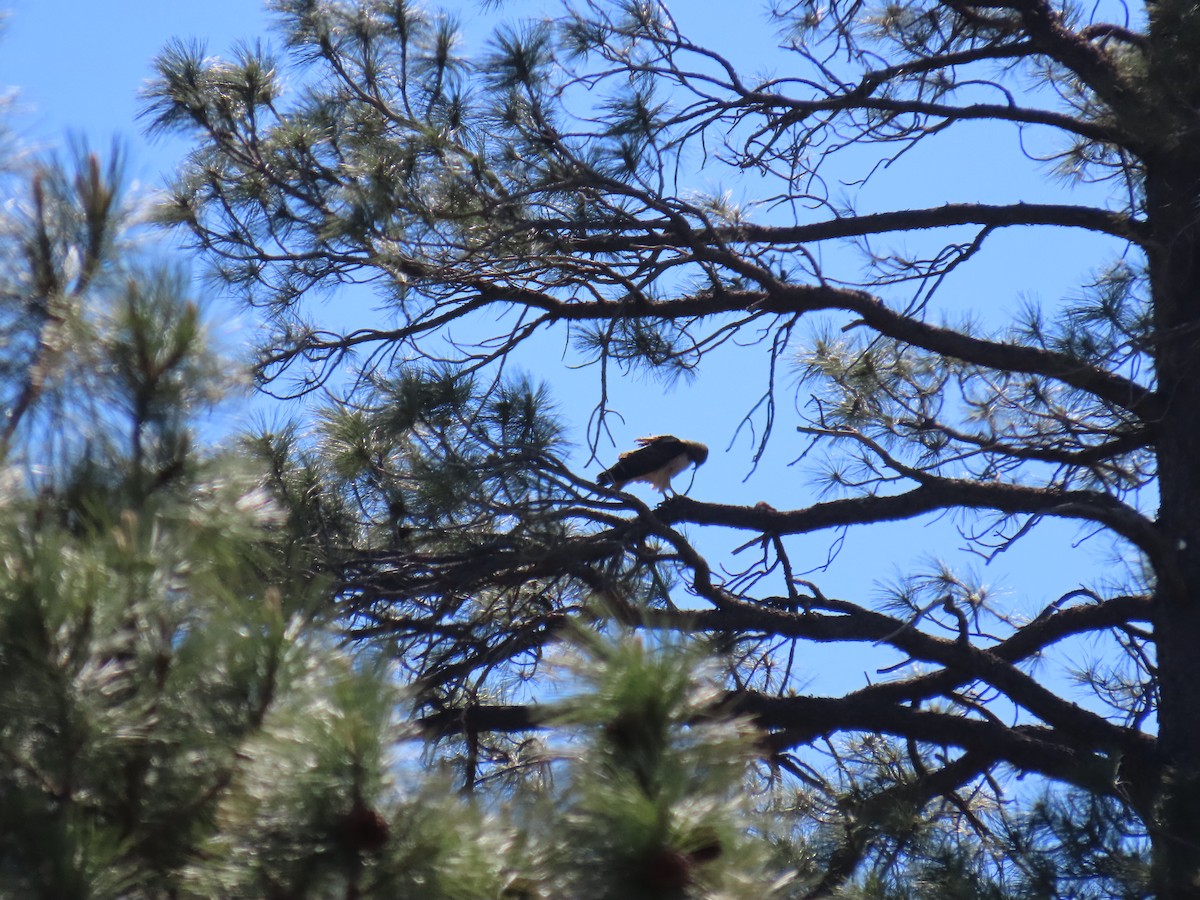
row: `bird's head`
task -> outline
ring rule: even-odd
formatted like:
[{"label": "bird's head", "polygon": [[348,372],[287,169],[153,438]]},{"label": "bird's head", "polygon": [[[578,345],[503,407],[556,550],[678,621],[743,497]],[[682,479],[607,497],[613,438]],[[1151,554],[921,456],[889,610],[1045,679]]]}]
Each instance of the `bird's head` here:
[{"label": "bird's head", "polygon": [[690,461],[696,466],[703,464],[707,460],[709,453],[709,448],[703,443],[687,441],[686,443],[686,453]]}]

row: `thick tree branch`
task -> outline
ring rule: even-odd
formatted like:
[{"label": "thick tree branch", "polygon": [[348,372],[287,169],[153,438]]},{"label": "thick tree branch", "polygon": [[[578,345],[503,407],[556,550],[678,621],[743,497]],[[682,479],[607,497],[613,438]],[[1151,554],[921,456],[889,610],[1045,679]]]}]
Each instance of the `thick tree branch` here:
[{"label": "thick tree branch", "polygon": [[752,507],[705,503],[680,495],[667,500],[656,512],[666,524],[687,523],[724,526],[770,534],[801,534],[834,527],[908,519],[949,508],[988,510],[1013,514],[1034,514],[1099,523],[1120,535],[1153,559],[1161,556],[1160,540],[1152,522],[1133,509],[1110,495],[1097,491],[1061,491],[1003,483],[984,483],[960,479],[932,478],[926,483],[904,493],[850,498],[821,502],[800,510],[782,511],[760,505]]},{"label": "thick tree branch", "polygon": [[[563,240],[563,248],[582,253],[613,253],[648,250],[663,247],[690,247],[699,242],[716,242],[724,246],[755,244],[777,246],[900,232],[969,225],[996,227],[1041,226],[1077,228],[1109,235],[1139,244],[1149,239],[1142,223],[1125,214],[1087,206],[1018,203],[1005,205],[949,204],[927,209],[845,216],[820,222],[783,226],[748,224],[725,227],[720,226],[685,234],[676,233],[666,221],[636,222],[624,227],[607,223],[597,234]],[[580,223],[563,222],[557,227],[577,233]],[[554,227],[555,223],[535,220],[529,225],[542,228]]]},{"label": "thick tree branch", "polygon": [[722,289],[653,302],[627,303],[622,301],[562,299],[546,292],[503,282],[497,273],[478,275],[430,268],[422,275],[437,282],[455,284],[461,293],[475,295],[455,303],[443,302],[439,316],[391,330],[364,329],[330,341],[312,341],[297,349],[273,353],[268,362],[274,365],[302,352],[346,350],[363,343],[410,341],[489,305],[523,307],[542,311],[542,317],[523,326],[524,335],[556,322],[618,321],[627,318],[644,318],[650,321],[690,320],[730,313],[770,313],[788,315],[840,310],[858,315],[864,324],[887,336],[920,348],[991,369],[1045,376],[1083,390],[1152,424],[1162,413],[1162,401],[1154,391],[1120,374],[1092,366],[1080,359],[1045,349],[975,337],[953,329],[934,325],[892,309],[867,292],[818,285],[783,285],[766,292]]},{"label": "thick tree branch", "polygon": [[501,733],[519,733],[547,727],[553,711],[548,708],[535,705],[477,705],[448,709],[419,718],[416,723],[424,735],[431,739],[438,739],[470,733],[496,732]]},{"label": "thick tree branch", "polygon": [[748,100],[766,111],[774,109],[787,111],[777,130],[802,122],[808,117],[821,112],[863,111],[938,118],[948,121],[982,120],[1003,121],[1027,125],[1044,125],[1091,140],[1106,143],[1121,143],[1127,137],[1118,130],[1053,111],[1006,104],[973,104],[958,106],[906,98],[890,99],[871,97],[860,90],[822,100],[801,100],[766,94],[751,94]]},{"label": "thick tree branch", "polygon": [[990,685],[1053,728],[1061,729],[1064,745],[1087,747],[1122,747],[1129,751],[1146,751],[1148,738],[1113,724],[1098,715],[1063,699],[1013,664],[1071,633],[1123,624],[1132,616],[1148,616],[1149,603],[1128,601],[1083,608],[1087,614],[1062,612],[1016,633],[1014,638],[986,650],[961,641],[935,637],[890,617],[847,603],[837,603],[838,616],[768,608],[743,601],[729,601],[719,609],[675,614],[655,614],[650,621],[660,625],[668,623],[682,631],[712,631],[730,634],[765,634],[779,637],[821,641],[886,642],[911,659],[940,665],[944,670],[910,679],[873,684],[847,695],[846,700],[869,706],[912,703],[946,696],[968,682],[977,681]]},{"label": "thick tree branch", "polygon": [[1055,730],[1039,726],[1006,726],[995,720],[983,720],[888,704],[868,705],[851,698],[775,697],[748,691],[730,693],[728,701],[734,711],[751,716],[763,727],[773,732],[767,742],[778,750],[807,744],[823,735],[844,731],[887,734],[933,744],[956,747],[986,755],[1022,769],[1092,790],[1115,793],[1111,763],[1102,752],[1082,751],[1060,742],[1061,736]]},{"label": "thick tree branch", "polygon": [[[994,720],[982,720],[887,704],[869,705],[847,698],[773,697],[746,690],[727,693],[724,708],[737,714],[749,716],[770,733],[763,741],[776,753],[836,732],[859,732],[887,734],[937,745],[958,747],[978,756],[1089,789],[1115,794],[1111,761],[1101,752],[1082,751],[1060,744],[1054,730],[1036,726],[1005,726]],[[536,705],[473,705],[458,709],[447,709],[416,720],[422,733],[436,740],[460,734],[489,732],[518,733],[548,727],[557,711]]]},{"label": "thick tree branch", "polygon": [[938,796],[950,797],[961,788],[982,776],[997,762],[994,756],[977,751],[969,751],[933,771],[924,773],[860,800],[842,846],[837,849],[825,867],[825,873],[816,887],[804,895],[804,900],[817,900],[831,895],[851,877],[873,842],[885,832],[888,811],[898,808],[920,808]]}]

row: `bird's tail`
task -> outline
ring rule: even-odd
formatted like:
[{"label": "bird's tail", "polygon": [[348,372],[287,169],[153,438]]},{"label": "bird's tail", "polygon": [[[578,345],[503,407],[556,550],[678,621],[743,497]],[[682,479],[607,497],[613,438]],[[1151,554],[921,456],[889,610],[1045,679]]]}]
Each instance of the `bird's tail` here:
[{"label": "bird's tail", "polygon": [[596,479],[597,483],[601,485],[611,485],[618,490],[624,482],[623,473],[619,471],[620,463],[600,472]]}]

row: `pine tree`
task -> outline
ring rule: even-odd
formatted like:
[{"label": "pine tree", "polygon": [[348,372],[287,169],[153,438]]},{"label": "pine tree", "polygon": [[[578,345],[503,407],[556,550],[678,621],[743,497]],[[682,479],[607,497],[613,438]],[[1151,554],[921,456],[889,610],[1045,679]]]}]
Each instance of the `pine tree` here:
[{"label": "pine tree", "polygon": [[[1189,1],[1159,0],[1111,19],[1107,8],[1037,0],[775,3],[770,22],[780,42],[778,74],[759,75],[689,38],[662,2],[585,2],[529,24],[497,27],[485,51],[464,57],[453,18],[382,0],[278,0],[283,51],[247,48],[225,61],[181,42],[164,50],[146,108],[153,129],[190,133],[196,145],[162,218],[179,226],[273,327],[258,373],[276,388],[316,389],[360,353],[356,382],[316,427],[260,442],[330,584],[328,596],[351,634],[392,657],[410,680],[425,729],[462,763],[468,788],[506,768],[548,711],[538,676],[554,643],[573,626],[691,635],[725,662],[729,707],[757,722],[766,771],[789,786],[769,800],[802,895],[1192,895],[1200,878],[1200,681],[1193,670],[1200,633],[1196,466],[1197,242],[1197,10]],[[594,366],[599,400],[585,426],[595,452],[615,420],[610,388],[625,374],[700,381],[720,348],[767,368],[762,400],[732,417],[755,434],[747,469],[778,445],[821,480],[824,496],[720,503],[678,495],[657,506],[598,486],[567,455],[564,422],[541,387],[503,372],[538,336],[560,335],[569,365]],[[1112,545],[1123,562],[1100,577],[1082,556],[1070,590],[1049,589],[1029,616],[1008,608],[954,564],[904,572],[883,597],[840,598],[801,562],[801,536],[953,513],[963,543],[989,560],[1063,522]],[[990,171],[965,196],[945,197],[936,184],[895,184],[926,204],[868,192],[916,157],[982,127],[1000,168],[1041,160],[1033,189],[1004,184],[999,202],[976,202]],[[1033,238],[1003,261],[1009,273],[1064,232],[1090,237],[1102,259],[1065,300],[1016,303],[983,280],[960,281],[1013,233]],[[894,650],[887,676],[833,695],[805,694],[800,672],[810,641]],[[388,321],[321,321],[313,297],[355,281],[377,287]],[[735,559],[709,534],[742,531]],[[1038,665],[1060,665],[1082,688],[1044,677]],[[789,363],[802,375],[793,397],[784,397]]]},{"label": "pine tree", "polygon": [[[209,409],[233,384],[183,277],[138,249],[121,192],[120,167],[82,149],[72,159],[40,162],[16,186],[5,233],[4,358],[5,425],[0,566],[0,753],[5,761],[0,787],[0,892],[13,897],[176,896],[240,783],[245,749],[265,734],[278,707],[308,703],[350,710],[335,697],[337,648],[307,626],[316,586],[308,577],[292,577],[280,564],[276,533],[281,517],[256,474],[231,454],[201,450],[199,436]],[[304,683],[319,659],[326,667],[319,684]],[[346,659],[341,680],[352,679]]]},{"label": "pine tree", "polygon": [[[547,776],[536,792],[518,784],[486,803],[458,792],[412,750],[420,740],[394,660],[374,649],[345,646],[326,607],[329,555],[313,537],[353,518],[325,502],[317,519],[305,519],[303,500],[314,486],[265,463],[287,464],[280,440],[214,439],[213,407],[241,388],[184,276],[160,264],[128,228],[118,166],[82,149],[73,160],[40,162],[9,205],[4,292],[6,424],[0,502],[0,894],[7,898],[388,898],[682,897],[695,888],[730,897],[761,898],[787,879],[783,867],[748,830],[755,809],[740,792],[752,759],[754,730],[722,709],[719,683],[693,651],[583,633],[561,655],[569,693],[556,707],[561,723],[520,751]],[[330,453],[334,467],[355,468]]]}]

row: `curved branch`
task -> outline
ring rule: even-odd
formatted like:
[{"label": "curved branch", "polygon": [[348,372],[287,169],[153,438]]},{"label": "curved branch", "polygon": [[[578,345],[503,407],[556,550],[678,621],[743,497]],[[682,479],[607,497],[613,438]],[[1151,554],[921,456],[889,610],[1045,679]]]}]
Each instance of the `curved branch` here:
[{"label": "curved branch", "polygon": [[[749,716],[771,733],[763,741],[775,753],[807,743],[823,735],[839,731],[882,733],[938,745],[959,747],[993,764],[1001,762],[1090,790],[1116,794],[1111,760],[1102,753],[1083,751],[1058,743],[1052,730],[1036,726],[1005,726],[996,722],[884,704],[864,704],[850,698],[773,697],[746,690],[727,693],[724,706],[730,712]],[[419,718],[416,723],[422,733],[433,740],[461,734],[490,732],[517,733],[549,727],[556,710],[540,705],[478,705],[449,709]]]},{"label": "curved branch", "polygon": [[[996,227],[1027,226],[1048,226],[1086,229],[1141,244],[1149,240],[1149,234],[1141,222],[1125,214],[1088,206],[1061,204],[1035,204],[1018,203],[999,205],[975,204],[947,204],[932,208],[840,217],[821,222],[782,226],[751,224],[713,228],[697,234],[680,235],[664,222],[632,223],[628,229],[634,233],[613,232],[613,223],[605,223],[602,233],[564,241],[562,246],[576,252],[616,252],[667,247],[691,247],[699,240],[733,244],[761,243],[775,245],[811,242],[905,231],[972,225]],[[580,224],[564,222],[558,226],[578,232]],[[542,228],[556,223],[536,222]]]},{"label": "curved branch", "polygon": [[[1164,405],[1157,393],[1131,380],[1068,355],[1039,348],[978,338],[949,328],[937,326],[889,308],[878,298],[864,291],[840,291],[837,302],[830,303],[823,297],[816,302],[828,304],[819,308],[841,309],[858,314],[866,325],[887,336],[929,351],[997,370],[1042,375],[1080,389],[1116,406],[1128,410],[1148,422],[1155,422],[1163,413]],[[779,306],[792,311],[800,311],[817,299],[809,292],[790,287],[780,292],[782,303],[770,294],[759,308],[775,310]]]},{"label": "curved branch", "polygon": [[776,697],[741,690],[727,696],[731,710],[751,716],[762,726],[773,731],[768,743],[779,750],[804,744],[833,731],[880,733],[976,752],[1029,771],[1095,791],[1115,793],[1111,763],[1103,753],[1086,751],[1061,743],[1056,730],[1038,726],[1006,726],[994,720],[984,720],[888,704],[865,704],[856,698]]},{"label": "curved branch", "polygon": [[760,505],[752,507],[701,502],[682,495],[671,498],[656,510],[662,521],[672,524],[684,522],[723,526],[772,534],[801,534],[833,527],[908,519],[949,508],[992,510],[1004,513],[1031,514],[1095,522],[1120,535],[1155,561],[1162,556],[1159,536],[1153,522],[1116,498],[1098,491],[1060,491],[1002,483],[986,483],[957,479],[931,477],[926,483],[901,494],[858,497],[821,502],[800,510],[782,511]]},{"label": "curved branch", "polygon": [[[461,292],[473,295],[445,305],[437,318],[396,329],[359,331],[345,338],[320,342],[325,352],[367,342],[408,340],[493,304],[541,310],[545,315],[525,326],[525,334],[555,322],[611,321],[632,318],[660,321],[695,319],[729,313],[767,313],[787,315],[840,310],[858,315],[864,324],[884,335],[922,349],[992,369],[1045,376],[1087,392],[1112,405],[1129,411],[1149,424],[1161,417],[1164,406],[1157,393],[1133,380],[1068,355],[1036,347],[979,338],[948,328],[934,325],[892,309],[867,292],[824,285],[780,284],[769,292],[720,289],[653,302],[565,299],[523,285],[496,283],[500,273],[491,272],[480,275],[428,271],[424,277],[447,279]],[[302,351],[276,353],[272,360],[277,363]]]},{"label": "curved branch", "polygon": [[1149,602],[1119,602],[1107,607],[1084,607],[1088,615],[1062,613],[1029,625],[995,648],[983,649],[961,641],[938,638],[898,622],[894,618],[847,603],[833,603],[840,615],[829,616],[766,608],[741,601],[729,601],[719,609],[676,614],[654,614],[654,624],[672,623],[684,630],[714,631],[735,634],[760,632],[781,637],[820,641],[886,642],[913,659],[943,666],[941,671],[904,680],[871,685],[846,695],[844,700],[868,707],[905,704],[940,697],[973,680],[990,685],[1066,737],[1060,742],[1071,747],[1120,747],[1131,752],[1146,752],[1150,738],[1114,724],[1094,713],[1065,700],[1013,665],[1086,624],[1086,628],[1113,627],[1149,613]]},{"label": "curved branch", "polygon": [[1006,104],[974,104],[960,106],[907,99],[881,99],[852,93],[821,101],[801,101],[769,95],[761,97],[762,107],[776,107],[788,110],[787,120],[779,124],[779,128],[802,121],[813,113],[857,110],[938,117],[947,121],[974,120],[1006,121],[1026,125],[1045,125],[1101,143],[1128,143],[1128,138],[1122,131],[1106,126],[1093,124],[1061,113]]},{"label": "curved branch", "polygon": [[847,828],[844,843],[837,848],[824,868],[824,874],[817,886],[804,895],[803,900],[816,900],[830,895],[851,878],[872,842],[885,830],[879,823],[887,821],[886,815],[880,816],[878,811],[900,808],[920,808],[937,796],[950,797],[959,789],[986,774],[996,763],[995,756],[979,751],[968,751],[938,769],[920,773],[913,781],[904,781],[866,797],[858,803],[853,827]]}]

